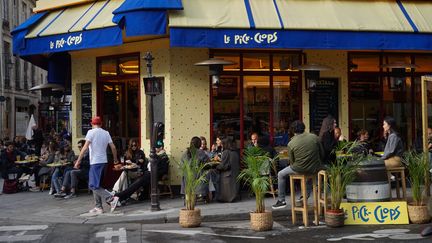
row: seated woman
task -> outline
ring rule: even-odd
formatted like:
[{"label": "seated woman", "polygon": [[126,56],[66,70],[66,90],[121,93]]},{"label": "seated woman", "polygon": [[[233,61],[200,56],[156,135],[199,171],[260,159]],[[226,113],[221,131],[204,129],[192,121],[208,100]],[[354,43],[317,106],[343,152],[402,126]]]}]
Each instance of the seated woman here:
[{"label": "seated woman", "polygon": [[[41,156],[39,163],[39,165],[35,166],[33,170],[36,182],[39,182],[41,177],[45,175],[51,175],[52,171],[53,171],[52,168],[45,166],[48,164],[50,164],[54,162],[56,158],[57,144],[53,142],[51,142],[48,147],[48,154],[44,156]],[[51,195],[53,195],[55,190],[53,185],[51,185],[49,193]],[[35,188],[35,189],[31,191],[38,191],[39,188]]]},{"label": "seated woman", "polygon": [[[142,187],[144,192],[144,194],[148,194],[149,189],[150,185],[151,173],[151,167],[149,162],[147,166],[148,170],[142,172],[139,178],[123,191],[115,193],[115,196],[119,197],[119,201],[124,203],[133,193],[137,191]],[[169,158],[164,149],[163,141],[158,141],[155,146],[156,154],[158,159],[157,176],[159,181],[164,175],[168,174],[169,164]]]},{"label": "seated woman", "polygon": [[[200,163],[207,163],[210,159],[206,154],[204,151],[200,150],[201,144],[201,139],[198,137],[193,137],[191,140],[190,145],[187,149],[182,156],[181,160],[181,164],[192,159],[192,150],[193,148],[196,152],[196,157]],[[208,189],[208,185],[207,183],[203,183],[203,184],[197,187],[196,194],[200,197],[206,197],[209,190]],[[185,188],[184,190],[185,185],[184,178],[182,178],[181,187],[181,194],[185,194]]]},{"label": "seated woman", "polygon": [[238,194],[239,190],[239,184],[237,178],[240,171],[240,159],[238,151],[235,147],[235,143],[229,138],[225,138],[222,142],[223,150],[221,158],[221,163],[215,168],[220,172],[219,187],[219,191],[216,192],[217,197],[216,199],[221,202],[233,202],[236,198]]},{"label": "seated woman", "polygon": [[[135,179],[139,177],[142,173],[141,172],[146,170],[147,166],[147,161],[144,153],[138,146],[138,139],[131,139],[127,150],[125,154],[125,165],[120,165],[119,169],[123,169],[122,173],[116,182],[113,188],[113,191],[120,192],[124,190],[129,186],[128,183],[131,179]],[[125,171],[124,168],[137,168],[131,171]]]},{"label": "seated woman", "polygon": [[384,160],[386,168],[390,168],[399,167],[402,165],[401,158],[404,152],[404,148],[402,140],[398,134],[395,130],[396,126],[396,122],[394,118],[388,116],[384,118],[383,125],[384,133],[388,133],[387,141],[384,149],[384,153],[381,158]]},{"label": "seated woman", "polygon": [[68,163],[67,164],[67,165],[63,167],[56,167],[53,172],[51,176],[51,184],[54,188],[57,193],[53,196],[61,196],[61,190],[62,180],[62,176],[67,172],[71,170],[72,170],[72,164],[75,160],[75,156],[74,152],[71,148],[70,142],[66,142],[60,149],[56,154],[56,162]]},{"label": "seated woman", "polygon": [[[64,199],[68,199],[76,197],[76,191],[78,186],[79,180],[86,181],[88,180],[89,172],[89,155],[88,151],[87,151],[80,163],[79,165],[75,164],[73,169],[66,172],[64,176],[62,185],[60,193],[59,193],[54,196],[59,197],[63,197]],[[85,140],[80,140],[78,143],[78,148],[80,152],[85,143]],[[70,193],[68,194],[66,193],[69,189]]]}]

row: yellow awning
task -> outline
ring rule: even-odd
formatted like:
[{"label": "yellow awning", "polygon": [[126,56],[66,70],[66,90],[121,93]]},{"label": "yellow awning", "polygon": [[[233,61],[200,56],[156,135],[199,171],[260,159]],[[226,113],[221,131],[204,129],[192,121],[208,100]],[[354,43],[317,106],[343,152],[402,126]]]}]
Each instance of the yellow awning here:
[{"label": "yellow awning", "polygon": [[109,1],[99,1],[91,3],[52,11],[26,35],[26,38],[30,38],[44,36],[74,32],[115,26],[116,24],[112,22],[113,14],[112,12],[120,6],[125,0],[113,0]]},{"label": "yellow awning", "polygon": [[[327,30],[375,31],[406,32],[413,32],[412,27],[398,5],[396,1],[358,1],[336,0],[253,0],[246,1],[241,0],[183,0],[184,11],[176,11],[170,14],[170,27],[183,27],[232,28],[282,29]],[[432,15],[429,15],[429,19],[432,19]],[[427,10],[423,10],[424,14]]]}]

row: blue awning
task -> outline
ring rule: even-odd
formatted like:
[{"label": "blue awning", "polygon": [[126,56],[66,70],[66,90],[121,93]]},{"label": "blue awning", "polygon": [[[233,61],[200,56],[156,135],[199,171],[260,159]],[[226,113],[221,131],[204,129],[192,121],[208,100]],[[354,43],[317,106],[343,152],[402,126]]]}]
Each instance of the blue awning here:
[{"label": "blue awning", "polygon": [[[167,9],[182,9],[181,0],[161,0],[157,1],[135,0],[104,0],[58,9],[54,9],[47,12],[36,14],[19,26],[12,32],[13,36],[13,52],[28,60],[33,60],[29,56],[34,55],[54,53],[119,45],[123,44],[123,30],[125,30],[125,36],[163,35],[166,34],[167,24]],[[46,66],[45,63],[39,66]]]},{"label": "blue awning", "polygon": [[167,34],[166,30],[167,24],[167,10],[173,9],[178,10],[184,9],[180,0],[126,0],[122,5],[113,12],[114,16],[112,21],[119,25],[124,26],[126,31],[126,36],[155,35],[162,35]]},{"label": "blue awning", "polygon": [[178,10],[183,9],[183,6],[181,0],[126,0],[119,8],[114,11],[114,14],[116,14],[133,11],[142,10],[171,10],[169,9],[175,10],[173,9]]},{"label": "blue awning", "polygon": [[402,0],[392,1],[338,1],[324,0],[320,1],[300,0],[221,0],[215,1],[183,0],[184,11],[171,11],[169,16],[170,38],[170,46],[177,47],[226,48],[256,48],[313,49],[375,50],[432,50],[432,17],[429,13],[432,9],[432,3],[425,1],[406,1]]},{"label": "blue awning", "polygon": [[226,48],[264,48],[319,49],[360,50],[432,50],[432,38],[431,34],[425,33],[407,33],[385,32],[322,31],[312,30],[254,30],[214,29],[192,28],[170,28],[170,45],[174,47]]}]

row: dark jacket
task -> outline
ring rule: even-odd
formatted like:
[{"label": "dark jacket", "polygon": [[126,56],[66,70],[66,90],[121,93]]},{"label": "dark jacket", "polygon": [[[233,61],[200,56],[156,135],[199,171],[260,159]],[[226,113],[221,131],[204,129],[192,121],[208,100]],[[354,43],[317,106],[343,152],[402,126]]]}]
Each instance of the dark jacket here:
[{"label": "dark jacket", "polygon": [[335,161],[336,159],[336,155],[333,150],[336,148],[337,144],[338,141],[334,138],[334,133],[333,131],[329,131],[324,133],[321,139],[321,142],[324,152],[323,162],[326,164],[329,164]]},{"label": "dark jacket", "polygon": [[288,144],[288,153],[290,165],[293,170],[298,173],[307,174],[313,174],[319,171],[322,167],[321,160],[324,154],[324,152],[318,137],[316,135],[308,133],[304,133],[300,134],[296,134],[291,140]]},{"label": "dark jacket", "polygon": [[217,200],[224,202],[231,202],[235,200],[238,194],[239,190],[239,184],[237,180],[240,170],[240,160],[238,152],[233,150],[224,150],[222,154],[221,162],[216,168],[220,173],[219,192],[217,192]]}]

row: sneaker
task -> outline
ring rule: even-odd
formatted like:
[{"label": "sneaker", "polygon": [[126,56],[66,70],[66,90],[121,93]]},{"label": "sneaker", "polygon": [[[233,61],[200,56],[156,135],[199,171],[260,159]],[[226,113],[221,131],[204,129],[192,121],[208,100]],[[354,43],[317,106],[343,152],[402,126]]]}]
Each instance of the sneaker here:
[{"label": "sneaker", "polygon": [[36,186],[36,187],[29,188],[29,191],[34,192],[39,192],[42,190],[40,188]]},{"label": "sneaker", "polygon": [[90,210],[89,209],[89,213],[96,214],[103,214],[104,213],[102,208],[94,207],[96,208],[94,208]]},{"label": "sneaker", "polygon": [[395,181],[396,180],[394,175],[391,175],[390,179],[391,181]]},{"label": "sneaker", "polygon": [[66,196],[67,194],[65,192],[61,192],[59,193],[55,193],[54,196],[56,198],[62,198]]},{"label": "sneaker", "polygon": [[[297,200],[296,198],[296,203],[302,203],[303,201],[303,196],[300,196]],[[307,200],[310,196],[311,195],[307,195]]]},{"label": "sneaker", "polygon": [[276,203],[277,204],[272,205],[272,208],[275,209],[281,209],[286,207],[287,205],[285,201],[285,200],[280,201],[279,199]]},{"label": "sneaker", "polygon": [[112,198],[109,203],[110,203],[111,209],[111,213],[114,212],[115,208],[116,208],[119,201],[119,197],[115,196],[113,197]]},{"label": "sneaker", "polygon": [[63,198],[66,199],[76,198],[77,197],[75,193],[71,193],[69,194],[64,196]]},{"label": "sneaker", "polygon": [[54,189],[52,188],[50,188],[49,195],[53,195],[54,193]]}]

